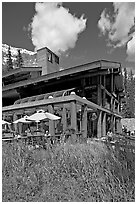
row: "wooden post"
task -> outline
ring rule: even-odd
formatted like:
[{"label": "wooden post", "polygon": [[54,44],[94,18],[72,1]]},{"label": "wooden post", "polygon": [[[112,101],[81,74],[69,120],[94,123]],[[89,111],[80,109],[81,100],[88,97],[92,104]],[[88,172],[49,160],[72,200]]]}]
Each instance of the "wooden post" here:
[{"label": "wooden post", "polygon": [[105,137],[106,135],[106,113],[104,111],[103,115],[103,119],[102,128],[102,136]]},{"label": "wooden post", "polygon": [[87,136],[87,105],[83,105],[82,108],[82,112],[81,110],[82,116],[82,121],[81,126],[82,134],[84,141],[86,140]]},{"label": "wooden post", "polygon": [[72,102],[70,102],[71,117],[71,129],[70,133],[71,133],[70,141],[73,145],[75,143],[77,139],[76,135],[77,127],[77,113],[76,102],[74,101]]},{"label": "wooden post", "polygon": [[103,104],[102,104],[104,108],[106,104],[106,91],[105,93],[106,85],[106,75],[104,75],[103,78],[103,85],[105,89],[103,89]]},{"label": "wooden post", "polygon": [[98,79],[97,92],[97,103],[98,105],[102,105],[102,101],[101,92],[101,76],[99,74]]},{"label": "wooden post", "polygon": [[64,103],[63,105],[62,118],[63,128],[63,132],[65,132],[67,127],[67,123],[66,112],[66,108]]},{"label": "wooden post", "polygon": [[114,88],[114,80],[113,69],[112,67],[111,80],[111,94],[113,92]]},{"label": "wooden post", "polygon": [[113,111],[116,111],[115,107],[116,103],[115,98],[114,100],[113,107]]},{"label": "wooden post", "polygon": [[[18,118],[17,114],[15,112],[13,115],[13,121],[17,120]],[[18,132],[18,127],[16,123],[14,125],[15,132]]]},{"label": "wooden post", "polygon": [[111,121],[110,128],[111,126],[111,130],[114,134],[114,115],[111,115]]},{"label": "wooden post", "polygon": [[118,115],[120,112],[120,103],[118,103],[117,109]]},{"label": "wooden post", "polygon": [[102,111],[99,111],[99,113],[97,125],[97,136],[98,138],[102,137]]},{"label": "wooden post", "polygon": [[113,97],[111,95],[111,101],[110,108],[112,112],[114,108],[113,101]]},{"label": "wooden post", "polygon": [[116,126],[117,124],[117,133],[122,133],[122,130],[121,119],[118,118],[117,121]]},{"label": "wooden post", "polygon": [[115,134],[116,130],[116,117],[114,115],[113,120],[113,131]]},{"label": "wooden post", "polygon": [[[55,134],[55,125],[53,120],[49,120],[49,134],[52,136],[56,135]],[[48,105],[48,111],[53,114],[54,114],[54,110],[52,105]]]},{"label": "wooden post", "polygon": [[75,130],[76,132],[77,128],[77,116],[76,103],[74,101],[70,103],[71,109],[70,107],[71,111],[71,128]]}]

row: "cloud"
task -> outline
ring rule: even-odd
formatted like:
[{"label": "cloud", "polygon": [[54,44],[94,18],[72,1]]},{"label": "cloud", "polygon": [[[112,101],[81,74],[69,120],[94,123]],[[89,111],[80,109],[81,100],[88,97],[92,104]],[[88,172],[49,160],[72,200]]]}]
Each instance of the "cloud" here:
[{"label": "cloud", "polygon": [[31,30],[32,42],[35,47],[35,49],[39,49],[43,47],[47,47],[57,54],[59,54],[62,52],[64,52],[70,48],[74,48],[77,40],[78,40],[78,36],[86,27],[86,19],[84,19],[83,15],[79,18],[76,17],[71,14],[68,9],[64,8],[61,3],[55,2],[53,3],[36,3],[35,6],[36,13],[32,20],[32,23],[30,24]]},{"label": "cloud", "polygon": [[132,38],[127,44],[127,56],[128,54],[127,60],[130,61],[135,61],[135,33]]},{"label": "cloud", "polygon": [[109,46],[111,46],[115,48],[118,47],[126,47],[127,49],[127,60],[130,61],[134,61],[135,49],[134,43],[135,35],[134,37],[135,29],[135,3],[133,2],[114,2],[113,5],[113,12],[111,15],[107,13],[106,8],[101,14],[101,16],[98,22],[98,26],[100,30],[103,35],[107,35],[109,42],[108,41]]}]

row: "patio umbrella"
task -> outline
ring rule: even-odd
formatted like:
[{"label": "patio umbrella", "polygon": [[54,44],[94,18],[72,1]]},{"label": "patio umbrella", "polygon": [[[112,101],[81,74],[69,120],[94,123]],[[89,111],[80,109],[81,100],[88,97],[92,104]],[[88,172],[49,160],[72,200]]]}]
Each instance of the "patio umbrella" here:
[{"label": "patio umbrella", "polygon": [[4,125],[5,127],[4,127],[6,131],[6,124],[7,125],[8,124],[12,124],[4,120],[2,120],[2,125]]},{"label": "patio umbrella", "polygon": [[57,120],[61,118],[61,117],[55,115],[48,112],[45,112],[46,117],[51,120]]},{"label": "patio umbrella", "polygon": [[12,124],[4,120],[2,120],[2,125],[8,124]]},{"label": "patio umbrella", "polygon": [[10,124],[10,123],[4,120],[2,120],[2,125],[9,124]]},{"label": "patio umbrella", "polygon": [[14,123],[20,123],[18,122],[23,123],[29,123],[33,122],[29,120],[29,116],[25,115],[25,116],[13,122]]},{"label": "patio umbrella", "polygon": [[53,114],[46,112],[43,110],[38,110],[38,111],[29,117],[29,120],[35,121],[37,124],[37,130],[38,128],[38,122],[40,122],[40,121],[45,119],[56,120],[60,119],[61,118]]}]

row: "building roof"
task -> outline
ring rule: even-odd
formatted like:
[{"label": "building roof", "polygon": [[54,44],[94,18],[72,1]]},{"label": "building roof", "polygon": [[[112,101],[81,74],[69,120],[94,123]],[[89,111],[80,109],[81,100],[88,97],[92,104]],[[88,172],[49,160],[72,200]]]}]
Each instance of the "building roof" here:
[{"label": "building roof", "polygon": [[[61,77],[70,76],[86,72],[93,72],[101,70],[103,70],[118,69],[120,73],[121,68],[121,64],[117,62],[113,62],[105,60],[99,60],[90,63],[84,64],[77,66],[69,68],[56,72],[41,76],[34,79],[31,79],[18,82],[14,84],[10,84],[3,87],[3,91],[5,91],[16,88],[23,86],[25,86],[38,83],[41,82],[45,82],[51,79],[59,79]],[[34,70],[35,68],[31,69]]]},{"label": "building roof", "polygon": [[12,70],[8,72],[2,73],[2,78],[4,78],[14,75],[21,73],[22,75],[22,73],[31,72],[42,71],[42,67],[24,67],[20,68],[17,68]]}]

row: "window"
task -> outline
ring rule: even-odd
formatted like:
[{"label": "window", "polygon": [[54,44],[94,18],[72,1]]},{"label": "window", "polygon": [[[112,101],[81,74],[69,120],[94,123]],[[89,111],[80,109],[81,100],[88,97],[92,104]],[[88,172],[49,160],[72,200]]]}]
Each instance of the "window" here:
[{"label": "window", "polygon": [[48,51],[47,53],[47,57],[48,61],[52,63],[52,53]]},{"label": "window", "polygon": [[55,61],[58,65],[59,63],[59,57],[55,55]]}]

